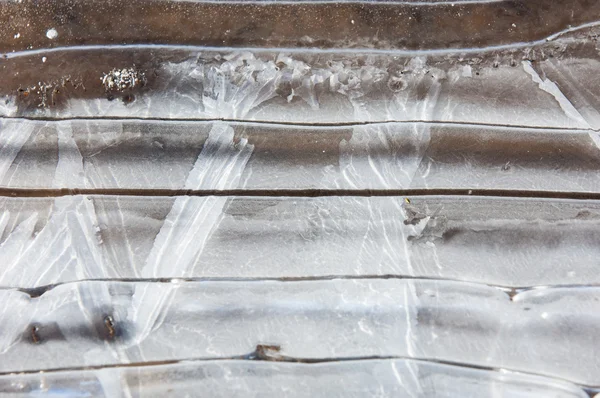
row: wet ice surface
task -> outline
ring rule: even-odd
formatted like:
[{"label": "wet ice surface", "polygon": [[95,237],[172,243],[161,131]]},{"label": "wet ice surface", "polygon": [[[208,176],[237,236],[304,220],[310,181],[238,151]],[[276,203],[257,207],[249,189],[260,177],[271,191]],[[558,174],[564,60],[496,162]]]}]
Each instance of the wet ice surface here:
[{"label": "wet ice surface", "polygon": [[355,361],[304,365],[284,363],[236,361],[232,360],[192,362],[141,368],[137,367],[112,368],[99,370],[62,372],[11,376],[0,376],[0,387],[8,397],[17,397],[39,394],[59,394],[84,393],[94,397],[163,397],[167,395],[194,395],[198,390],[212,397],[279,397],[283,391],[287,396],[298,397],[424,396],[449,397],[494,397],[500,395],[504,397],[522,397],[587,398],[587,394],[569,383],[541,377],[485,371],[403,359]]},{"label": "wet ice surface", "polygon": [[[66,368],[185,359],[242,357],[261,345],[277,347],[270,355],[304,359],[380,357],[404,357],[446,361],[462,364],[509,369],[557,377],[592,386],[598,378],[600,367],[595,350],[600,308],[597,288],[546,289],[527,291],[511,298],[497,288],[455,282],[392,280],[329,280],[298,282],[202,282],[170,283],[81,282],[59,286],[34,299],[21,292],[6,290],[1,292],[3,305],[2,322],[10,326],[3,329],[0,339],[4,360],[0,366],[2,372],[48,368]],[[17,310],[24,315],[12,320],[12,311]]]},{"label": "wet ice surface", "polygon": [[320,198],[284,197],[119,197],[98,195],[51,198],[3,198],[1,203],[5,211],[0,219],[1,239],[0,254],[4,260],[0,272],[0,285],[29,288],[82,279],[155,278],[303,278],[333,276],[399,276],[453,279],[508,287],[599,284],[600,280],[597,270],[600,206],[597,201],[482,198],[472,197],[410,197],[410,205],[402,197],[324,197]]},{"label": "wet ice surface", "polygon": [[561,3],[567,14],[540,0],[521,3],[500,1],[414,2],[161,1],[41,2],[0,2],[0,97],[0,392],[3,396],[68,395],[103,396],[265,396],[512,396],[586,397],[600,389],[600,367],[596,336],[600,321],[599,233],[600,229],[598,53],[600,3],[571,0]]}]

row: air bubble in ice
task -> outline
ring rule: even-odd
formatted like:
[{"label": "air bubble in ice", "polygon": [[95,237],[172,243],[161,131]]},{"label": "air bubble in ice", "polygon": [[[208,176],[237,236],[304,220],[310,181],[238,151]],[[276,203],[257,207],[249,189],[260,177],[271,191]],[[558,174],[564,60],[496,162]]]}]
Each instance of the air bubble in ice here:
[{"label": "air bubble in ice", "polygon": [[57,29],[51,28],[46,33],[47,38],[51,39],[55,39],[58,35]]}]

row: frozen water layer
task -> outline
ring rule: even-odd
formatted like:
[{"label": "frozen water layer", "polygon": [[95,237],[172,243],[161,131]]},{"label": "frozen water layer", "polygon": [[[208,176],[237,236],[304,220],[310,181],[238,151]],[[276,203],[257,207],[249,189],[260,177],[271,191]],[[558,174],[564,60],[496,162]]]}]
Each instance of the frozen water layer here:
[{"label": "frozen water layer", "polygon": [[600,204],[595,200],[521,199],[482,197],[351,197],[343,196],[321,197],[149,197],[88,195],[51,198],[1,198],[0,285],[28,288],[84,279],[155,278],[306,278],[340,276],[370,277],[374,276],[419,277],[459,280],[511,287],[554,285],[583,285],[600,283],[597,267],[600,214]]},{"label": "frozen water layer", "polygon": [[264,281],[242,282],[81,282],[58,286],[36,297],[12,290],[0,290],[2,299],[0,345],[3,360],[0,369],[3,373],[193,359],[211,359],[239,357],[258,352],[262,356],[311,360],[396,357],[446,361],[466,365],[534,373],[591,386],[599,385],[600,374],[595,333],[599,326],[600,301],[598,288],[541,289],[524,292],[511,298],[497,288],[454,282],[373,279],[290,282]]},{"label": "frozen water layer", "polygon": [[19,397],[40,394],[80,394],[92,397],[161,397],[167,395],[183,395],[196,396],[199,391],[212,397],[278,397],[282,394],[292,397],[355,397],[380,395],[387,396],[396,395],[426,397],[463,398],[498,397],[520,397],[585,398],[589,397],[579,388],[567,382],[550,378],[507,372],[480,370],[428,362],[402,359],[388,359],[309,364],[230,360],[210,361],[189,361],[167,365],[123,367],[94,370],[79,370],[0,376],[0,391],[7,397]]}]

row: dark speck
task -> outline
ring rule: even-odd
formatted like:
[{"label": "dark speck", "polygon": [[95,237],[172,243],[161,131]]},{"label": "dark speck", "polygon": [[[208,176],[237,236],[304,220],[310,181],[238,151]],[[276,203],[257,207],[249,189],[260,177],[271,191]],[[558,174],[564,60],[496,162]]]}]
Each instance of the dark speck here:
[{"label": "dark speck", "polygon": [[123,97],[123,102],[126,104],[132,103],[135,99],[135,96],[132,94],[128,94]]}]

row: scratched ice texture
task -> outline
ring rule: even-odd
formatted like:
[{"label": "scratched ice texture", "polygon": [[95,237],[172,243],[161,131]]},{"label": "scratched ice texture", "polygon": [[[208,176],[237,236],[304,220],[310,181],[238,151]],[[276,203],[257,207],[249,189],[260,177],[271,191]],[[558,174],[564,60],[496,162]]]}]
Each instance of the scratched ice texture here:
[{"label": "scratched ice texture", "polygon": [[216,197],[143,197],[95,195],[51,198],[3,198],[0,202],[5,211],[0,219],[2,268],[0,279],[2,286],[34,288],[82,279],[181,278],[250,278],[371,277],[382,276],[437,278],[483,283],[505,287],[530,287],[552,285],[580,285],[600,283],[597,267],[600,254],[600,202],[550,199],[412,197],[410,205],[398,197]]},{"label": "scratched ice texture", "polygon": [[56,396],[127,397],[231,396],[592,397],[600,390],[600,107],[600,3],[583,0],[340,1],[84,0],[0,0],[0,327],[0,395],[9,397]]},{"label": "scratched ice texture", "polygon": [[[2,291],[2,303],[11,309],[2,311],[2,322],[11,325],[0,334],[3,359],[0,371],[26,371],[56,367],[56,356],[61,358],[60,367],[66,368],[201,358],[228,358],[251,353],[257,345],[268,343],[280,346],[277,355],[308,360],[328,358],[401,357],[465,363],[494,368],[503,368],[568,379],[586,385],[593,384],[600,369],[596,357],[597,339],[594,332],[600,326],[598,288],[550,288],[523,292],[512,297],[494,287],[446,281],[346,280],[283,282],[278,281],[158,283],[146,282],[80,282],[61,285],[32,300],[27,293],[11,290]],[[8,321],[17,309],[22,315],[18,320]]]}]

